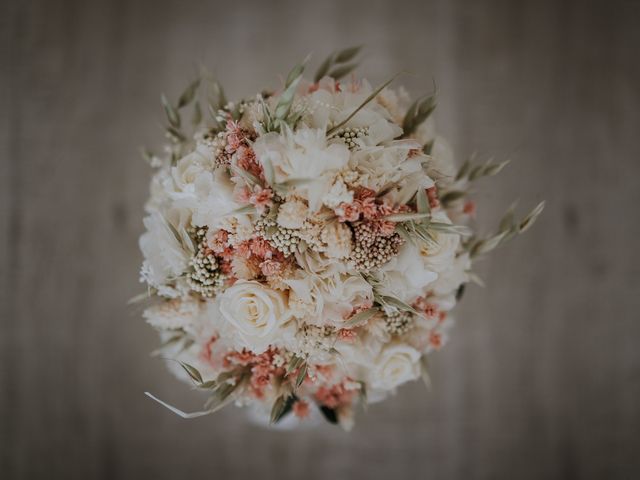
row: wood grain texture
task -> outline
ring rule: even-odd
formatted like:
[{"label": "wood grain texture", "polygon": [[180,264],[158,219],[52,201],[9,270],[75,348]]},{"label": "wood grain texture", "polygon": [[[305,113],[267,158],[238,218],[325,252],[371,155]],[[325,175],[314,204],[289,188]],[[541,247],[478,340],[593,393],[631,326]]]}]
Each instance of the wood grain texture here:
[{"label": "wood grain texture", "polygon": [[[0,314],[0,477],[4,479],[167,478],[355,479],[410,478],[459,479],[628,479],[640,477],[640,317],[640,263],[637,247],[640,236],[640,140],[640,4],[632,1],[588,2],[449,1],[185,2],[168,0],[40,1],[11,0],[0,3]],[[197,407],[201,400],[178,383],[148,353],[156,344],[155,335],[126,300],[139,291],[137,243],[150,171],[135,153],[139,146],[160,141],[158,94],[180,92],[199,60],[212,67],[233,96],[246,95],[271,82],[311,50],[318,60],[334,48],[361,43],[368,47],[363,72],[375,81],[408,67],[414,72],[402,80],[414,95],[430,89],[433,77],[439,86],[438,124],[461,158],[474,152],[514,160],[498,181],[479,187],[480,222],[490,228],[511,201],[518,198],[523,209],[544,198],[549,205],[538,226],[479,267],[488,289],[471,288],[459,311],[451,343],[432,359],[434,390],[427,392],[418,384],[403,388],[396,397],[369,410],[350,435],[329,427],[290,433],[272,432],[248,424],[242,412],[232,408],[200,421],[181,421],[141,395],[146,389],[180,405]]]}]

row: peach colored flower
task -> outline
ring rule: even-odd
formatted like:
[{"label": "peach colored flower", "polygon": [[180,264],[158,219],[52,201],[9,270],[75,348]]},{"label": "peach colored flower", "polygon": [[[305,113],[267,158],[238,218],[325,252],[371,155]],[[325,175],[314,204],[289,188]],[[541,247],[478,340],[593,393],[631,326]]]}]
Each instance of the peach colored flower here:
[{"label": "peach colored flower", "polygon": [[272,190],[269,188],[262,188],[257,185],[254,187],[254,191],[249,198],[249,202],[256,207],[257,211],[261,214],[269,207],[273,204],[272,200],[273,194]]},{"label": "peach colored flower", "polygon": [[315,396],[319,403],[333,409],[343,405],[347,405],[351,403],[355,392],[352,390],[347,390],[345,386],[345,381],[330,387],[322,386],[316,391]]},{"label": "peach colored flower", "polygon": [[263,275],[267,277],[275,275],[279,273],[282,269],[282,264],[275,260],[267,259],[259,265]]},{"label": "peach colored flower", "polygon": [[257,237],[250,240],[249,244],[251,253],[256,256],[262,259],[269,259],[273,257],[274,251],[273,247],[268,243],[268,241],[260,237]]},{"label": "peach colored flower", "polygon": [[371,197],[368,197],[361,200],[357,200],[356,202],[359,206],[359,210],[362,214],[365,219],[372,220],[379,217],[379,207],[375,202],[375,198]]},{"label": "peach colored flower", "polygon": [[358,220],[360,215],[359,203],[355,202],[350,204],[346,203],[341,204],[336,208],[335,212],[338,216],[339,222],[354,222]]},{"label": "peach colored flower", "polygon": [[463,213],[472,217],[475,217],[476,211],[476,205],[474,201],[470,200],[469,200],[464,204],[463,209]]},{"label": "peach colored flower", "polygon": [[353,330],[349,329],[340,329],[338,332],[338,338],[348,343],[354,343],[357,337],[357,333]]},{"label": "peach colored flower", "polygon": [[293,408],[293,412],[295,416],[302,419],[302,418],[306,418],[309,414],[310,410],[309,404],[305,401],[302,400],[298,400],[294,403]]}]

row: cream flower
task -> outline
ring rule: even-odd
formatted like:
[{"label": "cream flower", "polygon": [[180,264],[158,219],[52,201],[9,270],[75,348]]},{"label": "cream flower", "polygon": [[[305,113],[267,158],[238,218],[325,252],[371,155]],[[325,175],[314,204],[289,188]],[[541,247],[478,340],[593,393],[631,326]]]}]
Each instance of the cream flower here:
[{"label": "cream flower", "polygon": [[421,356],[420,352],[405,344],[396,343],[386,346],[378,356],[375,361],[374,366],[369,376],[369,382],[372,388],[383,390],[391,390],[404,383],[409,381],[414,380],[420,376],[420,367],[419,360]]},{"label": "cream flower", "polygon": [[321,240],[325,246],[324,247],[325,254],[329,257],[338,259],[347,257],[351,253],[352,247],[352,233],[350,228],[343,223],[337,222],[331,222],[324,227],[321,233]]},{"label": "cream flower", "polygon": [[191,297],[187,297],[180,299],[173,299],[153,306],[148,308],[144,311],[143,316],[150,325],[160,330],[173,330],[178,329],[191,330],[196,322],[197,318],[201,311],[201,302]]},{"label": "cream flower", "polygon": [[172,167],[171,172],[177,191],[193,193],[195,188],[194,183],[199,174],[205,171],[212,171],[214,167],[214,157],[209,148],[201,144],[193,152],[178,160],[176,166]]},{"label": "cream flower", "polygon": [[190,245],[190,241],[179,241],[174,233],[175,229],[184,239],[188,240],[188,236],[182,227],[172,229],[167,220],[159,212],[154,212],[143,220],[147,231],[140,238],[139,242],[141,250],[145,258],[141,272],[142,278],[152,286],[158,289],[168,282],[174,280],[186,270],[192,252],[185,249],[183,245]]},{"label": "cream flower", "polygon": [[437,273],[424,267],[418,248],[411,242],[406,242],[400,248],[398,255],[390,260],[387,264],[383,265],[380,274],[383,280],[383,284],[382,289],[387,293],[407,303],[412,303],[417,297],[422,295],[428,285],[437,279]]},{"label": "cream flower", "polygon": [[[435,272],[441,272],[448,268],[452,265],[454,259],[460,243],[460,236],[455,234],[451,234],[434,231],[435,242],[432,244],[421,243],[420,252],[425,268]],[[452,223],[444,212],[437,212],[432,215],[432,221],[449,224]]]},{"label": "cream flower", "polygon": [[441,296],[446,296],[457,290],[461,284],[468,282],[469,278],[468,272],[471,266],[471,261],[468,254],[464,253],[455,258],[451,266],[439,274],[437,281],[432,284],[431,288],[435,294]]},{"label": "cream flower", "polygon": [[301,180],[300,184],[296,186],[295,190],[306,197],[311,211],[317,211],[321,205],[321,199],[329,190],[337,173],[347,165],[350,153],[348,148],[342,144],[327,144],[325,129],[317,129],[301,128],[294,132],[288,129],[281,135],[274,133],[269,133],[259,137],[253,146],[258,159],[263,166],[270,164],[273,169],[275,183],[281,183],[291,180]]},{"label": "cream flower", "polygon": [[255,353],[261,353],[277,341],[280,331],[290,318],[290,313],[286,307],[286,299],[282,293],[268,288],[255,281],[239,281],[224,292],[220,299],[220,310],[225,320],[234,327],[244,346]]},{"label": "cream flower", "polygon": [[285,228],[298,229],[304,225],[308,212],[308,206],[301,200],[293,198],[288,200],[279,207],[278,212],[277,221],[279,225]]}]

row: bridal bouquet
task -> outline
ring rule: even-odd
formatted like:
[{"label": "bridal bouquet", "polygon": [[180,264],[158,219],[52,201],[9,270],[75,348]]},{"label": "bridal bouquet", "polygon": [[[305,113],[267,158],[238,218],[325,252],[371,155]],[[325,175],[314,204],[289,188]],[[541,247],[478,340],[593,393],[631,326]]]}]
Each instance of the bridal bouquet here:
[{"label": "bridal bouquet", "polygon": [[357,47],[331,54],[311,80],[303,76],[306,62],[293,68],[279,89],[229,103],[217,81],[204,71],[174,103],[161,97],[168,122],[166,133],[168,142],[162,154],[146,153],[155,170],[140,245],[144,258],[141,275],[154,302],[144,311],[145,320],[159,331],[163,343],[158,352],[178,375],[209,394],[203,411],[187,414],[153,397],[179,415],[189,418],[210,413],[229,403],[251,406],[275,423],[287,416],[304,418],[317,411],[330,421],[349,429],[357,405],[380,401],[403,384],[426,375],[426,356],[445,345],[452,320],[450,313],[468,282],[477,280],[471,269],[474,260],[530,227],[542,209],[542,204],[519,220],[510,209],[493,235],[479,236],[472,227],[476,204],[468,197],[471,182],[498,173],[506,163],[468,161],[456,168],[446,143],[434,133],[430,117],[435,107],[434,94],[411,101],[404,89],[390,89],[391,80],[377,87],[350,75]]}]

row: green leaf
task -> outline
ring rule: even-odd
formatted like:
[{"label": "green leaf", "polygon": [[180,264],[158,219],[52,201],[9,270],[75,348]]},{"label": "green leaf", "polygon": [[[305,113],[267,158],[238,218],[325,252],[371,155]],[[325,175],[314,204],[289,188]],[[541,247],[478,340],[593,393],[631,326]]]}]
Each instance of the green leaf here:
[{"label": "green leaf", "polygon": [[172,127],[176,128],[176,129],[180,127],[181,122],[180,117],[177,111],[173,108],[164,94],[161,94],[161,102],[169,123]]},{"label": "green leaf", "polygon": [[384,220],[395,222],[405,222],[415,220],[421,220],[430,217],[430,213],[428,212],[420,213],[412,212],[410,213],[398,213],[389,215],[384,217]]},{"label": "green leaf", "polygon": [[286,394],[279,397],[275,401],[271,411],[270,419],[270,423],[274,424],[281,420],[287,412],[287,407],[292,396],[290,394]]},{"label": "green leaf", "polygon": [[297,389],[301,386],[305,379],[307,375],[308,367],[307,362],[303,363],[298,372],[298,374],[296,378],[295,387]]},{"label": "green leaf", "polygon": [[220,386],[216,380],[210,380],[200,384],[198,387],[202,389],[214,389]]},{"label": "green leaf", "polygon": [[336,80],[340,80],[341,79],[350,73],[358,67],[358,63],[352,63],[337,67],[330,72],[329,75]]},{"label": "green leaf", "polygon": [[315,76],[314,77],[314,82],[316,83],[323,78],[327,74],[333,63],[333,54],[329,55],[320,66],[316,72]]},{"label": "green leaf", "polygon": [[203,379],[199,371],[194,367],[184,362],[179,361],[180,366],[182,367],[191,378],[194,381],[199,384],[203,383]]},{"label": "green leaf", "polygon": [[498,164],[492,164],[486,165],[484,170],[483,172],[484,176],[493,176],[498,174],[504,167],[510,163],[510,160],[506,160]]},{"label": "green leaf", "polygon": [[294,355],[293,359],[292,360],[289,364],[286,371],[286,375],[288,375],[298,369],[299,366],[305,361],[304,358]]},{"label": "green leaf", "polygon": [[431,155],[435,141],[436,140],[431,140],[424,145],[423,149],[423,153],[427,155]]},{"label": "green leaf", "polygon": [[352,317],[348,319],[342,324],[341,323],[341,328],[347,328],[345,329],[351,328],[358,325],[366,323],[369,320],[374,316],[380,312],[377,308],[370,308],[358,313]]},{"label": "green leaf", "polygon": [[416,100],[410,107],[405,115],[402,126],[403,130],[403,136],[406,137],[412,134],[423,122],[427,120],[436,107],[435,99],[435,95],[431,95]]},{"label": "green leaf", "polygon": [[508,231],[512,229],[515,221],[514,206],[511,206],[507,211],[500,221],[498,231],[503,232]]},{"label": "green leaf", "polygon": [[450,234],[455,234],[463,236],[469,236],[473,233],[469,227],[462,225],[454,225],[446,223],[436,222],[432,222],[428,225],[430,229]]},{"label": "green leaf", "polygon": [[342,121],[338,124],[333,127],[327,132],[327,136],[331,136],[343,126],[349,122],[356,114],[370,102],[383,90],[397,78],[399,74],[396,74],[391,78],[375,89],[357,108]]},{"label": "green leaf", "polygon": [[194,108],[192,118],[192,124],[195,126],[199,125],[202,120],[202,113],[200,105],[200,103],[196,101],[194,105]]},{"label": "green leaf", "polygon": [[336,410],[323,405],[319,407],[319,408],[321,412],[327,421],[332,424],[337,424],[338,422],[338,416]]},{"label": "green leaf", "polygon": [[470,167],[471,169],[471,164],[470,160],[467,159],[460,168],[457,173],[454,181],[458,181],[465,177],[469,171]]},{"label": "green leaf", "polygon": [[424,188],[419,188],[416,194],[416,205],[418,213],[429,214],[430,212],[430,205],[426,191]]},{"label": "green leaf", "polygon": [[467,191],[457,190],[453,190],[445,193],[440,197],[440,201],[445,205],[447,205],[458,200],[463,198],[467,195]]},{"label": "green leaf", "polygon": [[474,256],[487,253],[493,250],[503,241],[505,237],[508,232],[502,232],[490,238],[481,240],[475,244],[470,254]]},{"label": "green leaf", "polygon": [[178,109],[182,108],[192,102],[195,97],[198,88],[202,79],[198,78],[192,82],[184,91],[180,96],[178,102],[177,107]]},{"label": "green leaf", "polygon": [[250,187],[260,184],[260,180],[256,176],[245,170],[232,164],[231,168],[234,174],[241,177]]},{"label": "green leaf", "polygon": [[166,129],[167,132],[172,139],[180,143],[186,141],[186,136],[180,131],[176,128],[172,126],[168,126]]},{"label": "green leaf", "polygon": [[336,63],[344,63],[348,62],[354,58],[361,50],[363,46],[356,46],[352,47],[346,48],[336,53],[334,59]]},{"label": "green leaf", "polygon": [[[355,62],[349,65],[338,66],[337,65],[344,64],[353,60],[363,47],[359,46],[350,47],[337,52],[334,52],[325,59],[316,72],[314,76],[314,82],[318,82],[327,74],[331,77],[337,80],[341,78],[352,71],[358,65]],[[337,66],[329,73],[328,72],[333,66]]]},{"label": "green leaf", "polygon": [[392,306],[402,311],[405,311],[416,314],[420,314],[415,309],[406,303],[394,297],[382,295],[378,298],[382,303],[384,305]]},{"label": "green leaf", "polygon": [[290,111],[297,87],[302,77],[304,71],[306,60],[303,63],[295,66],[288,75],[284,90],[280,96],[278,103],[275,110],[275,117],[282,120],[286,119]]},{"label": "green leaf", "polygon": [[545,205],[545,201],[542,201],[522,220],[519,226],[519,233],[523,233],[529,229],[535,222],[544,209]]}]

